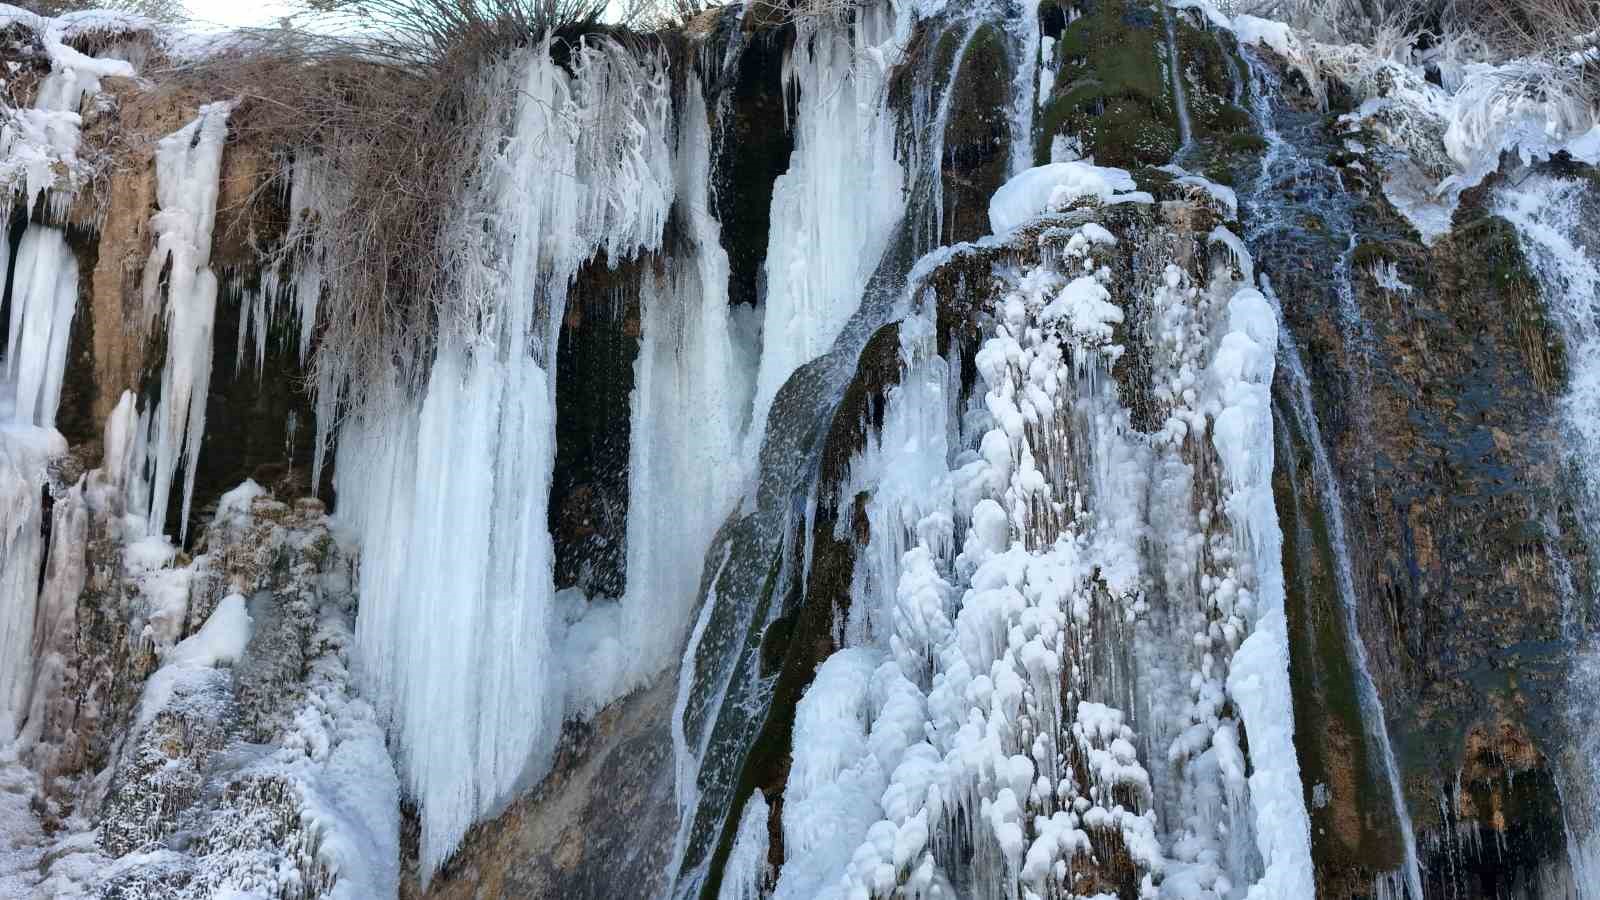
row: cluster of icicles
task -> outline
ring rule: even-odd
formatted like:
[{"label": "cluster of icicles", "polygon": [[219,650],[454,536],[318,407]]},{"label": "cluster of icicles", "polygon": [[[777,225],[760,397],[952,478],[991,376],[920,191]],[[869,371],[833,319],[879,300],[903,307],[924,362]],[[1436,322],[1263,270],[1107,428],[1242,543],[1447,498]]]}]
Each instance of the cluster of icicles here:
[{"label": "cluster of icicles", "polygon": [[[33,222],[25,227],[14,258],[0,257],[0,282],[10,281],[11,300],[7,338],[0,360],[0,744],[16,740],[50,680],[48,660],[32,659],[36,614],[50,617],[40,603],[39,574],[45,555],[42,493],[49,463],[68,449],[55,427],[68,361],[69,341],[80,295],[79,263],[61,228]],[[203,404],[210,367],[210,323],[215,297],[203,290],[223,135],[214,129],[203,142],[192,140],[199,121],[163,142],[157,152],[161,209],[151,224],[163,239],[152,255],[151,269],[159,273],[169,252],[174,256],[174,287],[166,297],[172,346],[167,384],[185,399],[196,395],[201,415],[187,432],[194,448],[203,425]],[[135,68],[124,59],[89,57],[66,44],[73,21],[40,19],[9,11],[37,31],[52,69],[39,83],[32,108],[9,110],[0,125],[0,182],[33,210],[43,201],[49,217],[63,219],[80,185],[78,150],[82,106],[99,92],[102,77],[133,77]],[[134,433],[133,402],[125,398],[108,424],[107,461],[94,484],[73,485],[57,503],[57,520],[83,508],[85,486],[120,509],[126,489],[139,512],[155,520],[152,532],[159,533],[178,453],[188,409],[177,412],[177,428],[161,427],[159,451],[171,455],[164,466],[145,459],[147,426]],[[153,479],[129,479],[133,454],[166,474]],[[147,327],[162,306],[153,273],[144,300]]]},{"label": "cluster of icicles", "polygon": [[[1099,260],[1117,244],[1111,232],[1089,221],[1054,239],[1044,264],[1018,275],[993,312],[993,333],[976,357],[984,391],[963,409],[957,370],[936,352],[931,309],[901,323],[903,380],[889,395],[882,429],[855,462],[842,496],[868,491],[869,542],[860,552],[842,649],[824,663],[796,712],[794,756],[781,808],[785,863],[773,886],[776,897],[1088,897],[1136,885],[1142,896],[1218,897],[1248,886],[1252,897],[1312,896],[1309,838],[1291,734],[1278,526],[1270,492],[1273,447],[1269,400],[1278,325],[1236,237],[1221,228],[1213,237],[1215,267],[1203,288],[1175,264],[1167,266],[1145,297],[1134,297]],[[1147,311],[1148,343],[1164,425],[1152,435],[1135,431],[1111,371],[1126,349],[1114,341],[1125,319],[1120,303]],[[768,805],[758,793],[745,808],[722,896],[755,897],[764,888]],[[1220,481],[1214,502],[1202,500],[1206,478]]]}]

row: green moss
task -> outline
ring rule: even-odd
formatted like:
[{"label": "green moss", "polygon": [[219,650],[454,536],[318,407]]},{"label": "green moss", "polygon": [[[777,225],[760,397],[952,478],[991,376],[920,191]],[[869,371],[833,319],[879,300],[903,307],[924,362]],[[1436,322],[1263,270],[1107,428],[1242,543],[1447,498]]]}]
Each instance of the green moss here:
[{"label": "green moss", "polygon": [[[1330,886],[1342,879],[1365,880],[1374,872],[1390,870],[1399,864],[1397,825],[1385,804],[1369,805],[1368,799],[1388,796],[1386,786],[1377,781],[1366,744],[1364,720],[1350,642],[1344,627],[1342,601],[1333,575],[1335,560],[1324,516],[1315,496],[1307,493],[1310,453],[1291,419],[1278,418],[1276,427],[1288,429],[1292,451],[1277,458],[1274,479],[1275,500],[1283,527],[1283,555],[1290,647],[1290,682],[1296,725],[1294,738],[1313,826],[1313,855],[1321,885]],[[1313,789],[1323,784],[1329,792],[1322,803],[1314,802]]]},{"label": "green moss", "polygon": [[1006,179],[1009,160],[1010,135],[1009,116],[1012,69],[1002,30],[994,24],[984,24],[973,34],[961,59],[955,83],[951,88],[942,151],[942,193],[944,233],[938,237],[941,245],[975,240],[989,233],[988,200]]},{"label": "green moss", "polygon": [[1237,133],[1224,138],[1224,143],[1231,150],[1255,154],[1264,152],[1267,148],[1267,141],[1259,135],[1254,133]]},{"label": "green moss", "polygon": [[1400,254],[1386,242],[1380,241],[1368,241],[1358,245],[1351,253],[1351,267],[1353,271],[1360,272],[1380,264],[1388,262],[1394,262],[1401,258]]},{"label": "green moss", "polygon": [[1537,279],[1529,267],[1513,225],[1497,215],[1479,215],[1470,218],[1462,213],[1470,207],[1473,213],[1481,213],[1480,196],[1467,195],[1457,216],[1452,242],[1469,281],[1488,286],[1497,302],[1480,312],[1508,319],[1526,366],[1536,385],[1547,391],[1565,382],[1567,369],[1566,348],[1559,336],[1561,332],[1550,321]]},{"label": "green moss", "polygon": [[[835,650],[836,616],[848,615],[857,543],[868,534],[838,539],[837,523],[847,521],[856,529],[865,525],[854,517],[858,502],[844,508],[835,498],[852,460],[864,446],[869,432],[881,428],[886,392],[900,381],[899,323],[889,323],[875,333],[860,354],[856,374],[834,412],[821,454],[815,515],[809,536],[798,528],[789,534],[791,557],[803,553],[809,537],[811,553],[807,582],[784,578],[781,552],[772,561],[759,610],[779,606],[790,609],[760,635],[760,666],[763,677],[774,678],[771,702],[741,768],[734,803],[723,823],[702,897],[716,898],[724,862],[731,850],[743,806],[757,789],[763,792],[779,818],[792,753],[795,710],[819,667]],[[783,854],[780,831],[776,831],[768,859],[781,866]],[[761,628],[760,616],[752,620],[752,628]]]},{"label": "green moss", "polygon": [[1044,102],[1035,148],[1037,161],[1048,162],[1053,141],[1059,135],[1074,136],[1099,163],[1126,167],[1167,162],[1179,146],[1177,113],[1168,82],[1166,50],[1159,17],[1153,8],[1136,0],[1102,0],[1066,28],[1055,48],[1058,70],[1055,93]]}]

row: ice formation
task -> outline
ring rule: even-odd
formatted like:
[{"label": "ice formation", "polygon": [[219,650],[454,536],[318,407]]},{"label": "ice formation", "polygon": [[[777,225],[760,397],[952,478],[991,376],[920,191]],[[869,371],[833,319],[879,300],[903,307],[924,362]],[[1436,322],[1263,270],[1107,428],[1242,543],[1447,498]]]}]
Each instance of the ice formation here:
[{"label": "ice formation", "polygon": [[[795,752],[783,809],[786,858],[776,896],[940,896],[958,882],[976,896],[1078,897],[1090,892],[1091,859],[1127,858],[1146,896],[1311,896],[1310,833],[1293,748],[1278,527],[1269,483],[1274,450],[1269,398],[1278,326],[1231,234],[1218,236],[1209,283],[1170,263],[1141,299],[1105,265],[1118,240],[1107,228],[1081,220],[1038,266],[1019,273],[994,310],[995,328],[976,358],[984,394],[967,410],[921,316],[902,322],[902,382],[889,395],[881,433],[855,462],[845,493],[866,492],[872,542],[856,576],[842,650],[825,662],[796,713]],[[1125,350],[1121,304],[1149,303],[1158,401],[1168,410],[1165,424],[1151,436],[1133,431],[1111,372]],[[994,207],[1045,210],[1085,169],[1071,165],[1014,179]],[[1089,203],[1135,186],[1122,177],[1095,177]],[[1208,470],[1222,481],[1215,507],[1192,508]],[[997,229],[1020,225],[1000,214]]]},{"label": "ice formation", "polygon": [[67,210],[78,175],[78,155],[82,104],[99,92],[102,77],[135,77],[135,67],[123,59],[91,57],[65,43],[71,32],[107,21],[92,13],[60,18],[46,18],[9,6],[0,7],[0,25],[22,24],[39,35],[52,70],[38,85],[32,108],[0,110],[0,188],[18,192],[30,211],[47,193],[50,212],[56,216]]},{"label": "ice formation", "polygon": [[[1594,255],[1594,212],[1582,182],[1542,175],[1524,177],[1514,189],[1503,188],[1496,192],[1495,210],[1515,226],[1522,249],[1539,281],[1545,303],[1564,338],[1568,371],[1567,392],[1560,405],[1571,468],[1580,483],[1575,486],[1584,514],[1581,520],[1591,547],[1599,546],[1595,529],[1600,513],[1600,332],[1600,262]],[[1568,852],[1579,900],[1600,899],[1600,773],[1595,767],[1598,740],[1593,724],[1600,707],[1600,635],[1580,625],[1582,598],[1567,598],[1566,636],[1574,641],[1574,661],[1562,704],[1573,747],[1568,748],[1559,785],[1566,819]]]},{"label": "ice formation", "polygon": [[0,745],[13,741],[27,710],[32,688],[32,645],[40,572],[45,550],[42,532],[42,492],[46,483],[46,466],[50,459],[66,452],[66,443],[57,432],[34,427],[0,424]]},{"label": "ice formation", "polygon": [[[782,68],[795,148],[774,188],[760,305],[730,306],[723,226],[712,213],[720,96],[707,62],[675,86],[667,54],[592,35],[553,56],[550,42],[518,51],[483,74],[484,128],[465,136],[470,171],[440,251],[451,263],[431,306],[440,332],[419,390],[399,376],[346,395],[337,364],[319,369],[317,450],[337,445],[338,528],[361,553],[355,586],[318,572],[313,655],[279,746],[229,762],[231,777],[289,784],[312,848],[295,862],[338,872],[334,897],[392,896],[398,889],[401,791],[419,806],[424,881],[453,853],[468,828],[549,771],[564,718],[585,717],[669,671],[688,642],[672,722],[683,815],[691,821],[714,733],[689,710],[760,699],[760,691],[691,698],[698,655],[728,638],[716,589],[733,553],[706,560],[719,527],[755,507],[762,444],[816,423],[788,421],[778,393],[798,371],[857,340],[849,330],[899,318],[900,377],[832,502],[856,508],[866,530],[831,654],[798,704],[781,803],[752,792],[732,829],[719,897],[1105,897],[1113,873],[1146,899],[1312,897],[1310,837],[1294,746],[1269,386],[1285,358],[1269,285],[1256,281],[1235,191],[1171,164],[1172,188],[1223,223],[1185,257],[1151,237],[1136,278],[1117,268],[1128,220],[1161,209],[1127,171],[1067,158],[1031,169],[1033,97],[1054,87],[1053,46],[1031,14],[1004,26],[1017,44],[1008,176],[987,210],[995,238],[1038,243],[1001,268],[972,387],[945,346],[920,280],[975,247],[943,248],[944,128],[952,93],[918,83],[909,121],[898,121],[889,86],[919,17],[942,16],[957,71],[985,15],[1017,18],[1006,4],[871,4],[847,21],[801,21]],[[13,286],[0,388],[0,796],[28,789],[46,707],[61,690],[92,516],[114,535],[132,648],[157,657],[117,765],[132,765],[160,715],[227,718],[221,697],[272,620],[273,605],[248,589],[217,590],[208,553],[190,562],[166,532],[187,529],[211,383],[218,280],[209,256],[230,107],[215,103],[157,147],[154,243],[144,267],[143,322],[166,346],[159,391],[142,413],[129,393],[106,423],[103,467],[73,484],[51,484],[49,462],[67,449],[54,426],[79,288],[77,259],[61,228],[32,222],[0,272]],[[1386,85],[1341,122],[1354,156],[1384,146],[1388,195],[1429,240],[1446,233],[1456,196],[1498,168],[1502,152],[1600,162],[1595,111],[1532,85],[1530,62],[1464,69],[1431,85],[1421,66],[1318,45],[1282,23],[1223,14],[1205,0],[1161,3],[1170,60],[1180,61],[1171,10],[1188,10],[1288,59],[1320,98],[1325,79],[1358,70]],[[626,590],[615,599],[555,591],[549,499],[555,456],[555,351],[569,288],[584,266],[644,256],[630,429]],[[133,76],[134,66],[72,51],[64,23],[33,18],[51,63],[32,110],[6,110],[0,126],[0,185],[59,214],[74,188],[81,114],[104,78]],[[1564,409],[1577,460],[1592,443],[1595,268],[1576,239],[1576,188],[1538,177],[1499,196],[1566,327],[1574,374]],[[265,272],[239,315],[239,368],[264,360],[272,318],[288,307],[303,363],[327,308],[327,253],[310,222],[350,201],[326,159],[298,155],[289,184],[291,266]],[[282,888],[230,834],[199,864],[168,848],[119,860],[113,872],[172,865],[239,893]],[[1566,795],[1578,881],[1600,879],[1600,791]],[[1136,429],[1119,367],[1133,353],[1150,366],[1154,429]],[[248,529],[271,497],[252,481],[218,500],[218,528]],[[1415,292],[1390,262],[1362,273],[1397,297]],[[785,578],[804,580],[810,546],[780,554]],[[927,252],[902,295],[894,256]],[[310,540],[305,522],[268,529],[266,542]],[[1587,662],[1573,676],[1579,701],[1600,695]],[[43,842],[0,808],[6,839]],[[1408,820],[1406,891],[1421,892]],[[1193,134],[1180,82],[1175,88],[1186,150]],[[1402,819],[1396,767],[1385,736],[1382,745]],[[781,834],[782,869],[769,866],[771,834]],[[43,489],[53,490],[48,551]],[[1273,133],[1268,166],[1285,151]]]},{"label": "ice formation", "polygon": [[603,676],[575,680],[587,694],[578,705],[591,711],[650,679],[677,661],[700,595],[701,566],[690,561],[704,560],[712,538],[744,491],[751,472],[742,454],[751,412],[756,345],[754,311],[728,301],[729,261],[721,242],[721,226],[709,212],[712,159],[705,103],[697,80],[691,80],[677,151],[678,203],[692,249],[674,257],[663,275],[647,277],[641,302],[642,330],[631,407],[626,591],[618,610],[615,634],[602,639],[615,641],[616,653],[596,674],[614,673],[621,681],[609,684]]},{"label": "ice formation", "polygon": [[78,299],[78,264],[60,229],[35,224],[28,226],[18,247],[14,271],[8,272],[6,261],[0,261],[0,283],[9,277],[13,285],[8,341],[0,370],[0,416],[9,404],[12,422],[50,428],[54,426],[66,365],[71,325]]},{"label": "ice formation", "polygon": [[770,885],[772,873],[768,859],[770,810],[761,792],[757,791],[748,802],[741,818],[733,848],[723,874],[723,882],[718,894],[718,900],[763,900]]},{"label": "ice formation", "polygon": [[[181,466],[184,475],[179,523],[180,536],[187,531],[197,461],[205,428],[206,406],[212,370],[212,343],[219,280],[209,265],[219,186],[220,170],[230,104],[218,103],[202,107],[199,117],[158,144],[156,155],[157,198],[160,208],[150,222],[156,242],[145,265],[143,291],[145,328],[151,328],[163,308],[167,348],[161,383],[161,394],[154,407],[148,440],[150,490],[146,512],[150,534],[165,534],[172,486]],[[169,273],[163,285],[162,272]]]},{"label": "ice formation", "polygon": [[[805,33],[785,59],[784,78],[800,94],[793,127],[795,146],[788,171],[774,184],[768,248],[760,362],[757,373],[752,421],[764,426],[776,392],[797,368],[825,352],[858,306],[865,287],[904,211],[905,172],[896,156],[896,124],[888,106],[887,78],[904,50],[908,17],[888,2],[864,8],[849,26],[802,22]],[[754,459],[764,428],[754,428],[746,458]]]},{"label": "ice formation", "polygon": [[1134,181],[1126,171],[1074,161],[1054,163],[1026,170],[1008,181],[991,200],[989,214],[992,230],[997,234],[1004,234],[1033,219],[1046,210],[1065,206],[1085,198],[1091,198],[1103,204],[1122,199],[1149,199],[1149,194],[1136,194]]},{"label": "ice formation", "polygon": [[[454,849],[470,824],[548,768],[565,710],[567,676],[555,608],[552,547],[547,510],[555,447],[553,354],[568,285],[579,267],[602,249],[613,262],[658,247],[673,191],[667,85],[658,60],[637,61],[620,45],[602,37],[575,49],[570,73],[552,58],[548,44],[531,48],[491,71],[483,90],[499,102],[479,139],[480,181],[470,186],[446,252],[462,262],[436,305],[445,324],[424,396],[417,403],[398,395],[360,410],[341,431],[338,478],[342,515],[361,534],[361,604],[357,633],[361,674],[391,720],[404,783],[422,811],[422,869],[429,875]],[[629,647],[646,639],[626,636]]]}]

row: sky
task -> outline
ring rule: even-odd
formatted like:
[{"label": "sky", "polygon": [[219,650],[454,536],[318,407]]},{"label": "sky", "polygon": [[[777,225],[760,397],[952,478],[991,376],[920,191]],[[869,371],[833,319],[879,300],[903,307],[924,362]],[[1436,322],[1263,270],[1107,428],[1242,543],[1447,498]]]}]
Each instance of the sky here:
[{"label": "sky", "polygon": [[184,0],[190,14],[198,22],[234,27],[249,26],[270,26],[289,11],[290,4],[273,0]]},{"label": "sky", "polygon": [[279,0],[184,0],[191,17],[197,22],[228,27],[262,27],[275,25],[279,18],[289,13],[293,4]]}]

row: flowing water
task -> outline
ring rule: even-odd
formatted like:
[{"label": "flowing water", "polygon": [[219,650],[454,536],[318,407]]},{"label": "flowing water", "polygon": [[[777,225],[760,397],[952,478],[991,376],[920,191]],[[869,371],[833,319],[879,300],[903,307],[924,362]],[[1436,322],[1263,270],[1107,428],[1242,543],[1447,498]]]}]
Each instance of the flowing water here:
[{"label": "flowing water", "polygon": [[1172,88],[1179,126],[1180,148],[1171,162],[1180,165],[1194,148],[1194,137],[1184,82],[1183,72],[1175,30],[1172,11],[1166,0],[1159,0],[1158,4],[1163,22],[1168,53],[1168,74]]},{"label": "flowing water", "polygon": [[[1597,204],[1593,189],[1581,180],[1558,178],[1543,174],[1527,174],[1497,192],[1494,210],[1515,226],[1525,256],[1540,285],[1546,306],[1564,337],[1569,377],[1567,392],[1559,404],[1582,526],[1593,558],[1600,550],[1600,385],[1600,264],[1593,249],[1600,240],[1600,228],[1595,228]],[[1566,820],[1569,861],[1580,900],[1600,899],[1600,727],[1600,629],[1596,620],[1596,597],[1569,597],[1563,609],[1565,632],[1574,645],[1574,661],[1561,704],[1569,745],[1558,759],[1558,784]]]},{"label": "flowing water", "polygon": [[[1240,198],[1249,213],[1246,240],[1259,253],[1268,253],[1281,242],[1290,241],[1309,215],[1317,218],[1329,234],[1347,236],[1348,245],[1333,259],[1335,287],[1347,346],[1366,347],[1365,326],[1354,302],[1350,260],[1356,237],[1351,215],[1352,201],[1343,189],[1339,175],[1322,162],[1314,146],[1300,147],[1299,142],[1310,144],[1311,115],[1287,116],[1277,108],[1282,86],[1275,72],[1247,47],[1243,52],[1251,76],[1253,111],[1268,144],[1259,176]],[[1313,471],[1328,528],[1347,641],[1353,655],[1366,742],[1382,768],[1380,780],[1388,787],[1405,852],[1398,880],[1413,900],[1424,897],[1415,834],[1403,792],[1403,782],[1389,736],[1384,708],[1369,668],[1365,644],[1359,629],[1360,596],[1348,547],[1342,487],[1323,440],[1312,397],[1311,384],[1291,331],[1281,324],[1279,364],[1286,380],[1289,409],[1312,451]],[[1352,388],[1352,397],[1365,394],[1358,388]]]}]

